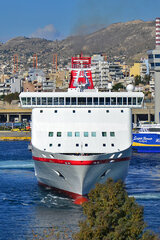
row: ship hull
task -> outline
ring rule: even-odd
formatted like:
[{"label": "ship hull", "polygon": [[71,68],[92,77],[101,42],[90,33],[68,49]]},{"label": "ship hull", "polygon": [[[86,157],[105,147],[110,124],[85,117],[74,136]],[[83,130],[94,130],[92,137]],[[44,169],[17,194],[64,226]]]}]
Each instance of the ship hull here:
[{"label": "ship hull", "polygon": [[32,147],[33,158],[35,165],[35,174],[39,183],[43,185],[51,187],[75,199],[78,196],[83,196],[88,194],[90,190],[94,188],[97,182],[103,183],[108,179],[106,178],[111,178],[115,181],[119,179],[125,180],[128,170],[131,154],[131,146],[127,149],[120,152],[104,154],[90,155],[90,156],[59,154],[55,154],[50,152],[42,151],[36,148]]}]

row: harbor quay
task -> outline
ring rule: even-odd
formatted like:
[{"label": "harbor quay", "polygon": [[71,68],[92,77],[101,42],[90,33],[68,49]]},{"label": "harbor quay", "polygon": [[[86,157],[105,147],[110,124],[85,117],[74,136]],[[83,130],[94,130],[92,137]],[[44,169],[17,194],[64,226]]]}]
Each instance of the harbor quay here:
[{"label": "harbor quay", "polygon": [[[14,109],[7,108],[3,109],[0,109],[0,123],[19,122],[25,122],[23,121],[29,122],[31,119],[32,109],[28,109],[16,108]],[[154,104],[146,104],[146,106],[144,108],[140,109],[132,109],[132,122],[133,124],[137,124],[140,121],[144,121],[153,122],[154,120],[155,111],[154,108]]]}]

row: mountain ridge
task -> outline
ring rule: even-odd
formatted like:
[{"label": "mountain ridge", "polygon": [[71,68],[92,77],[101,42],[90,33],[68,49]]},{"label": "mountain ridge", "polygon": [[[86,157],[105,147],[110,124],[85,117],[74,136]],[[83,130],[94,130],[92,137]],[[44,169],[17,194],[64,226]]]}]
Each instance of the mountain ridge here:
[{"label": "mountain ridge", "polygon": [[41,67],[49,67],[53,62],[53,54],[57,53],[59,62],[65,63],[67,59],[68,60],[73,56],[82,52],[86,55],[90,56],[96,53],[100,54],[104,54],[107,56],[108,60],[112,60],[116,57],[130,63],[140,60],[141,57],[147,56],[147,50],[154,49],[155,47],[155,21],[150,21],[135,20],[127,22],[121,22],[112,24],[105,28],[100,29],[95,32],[86,35],[76,36],[68,36],[66,39],[53,41],[40,38],[30,38],[21,36],[11,39],[5,43],[0,44],[0,60],[1,62],[5,61],[9,63],[13,62],[13,58],[14,54],[18,54],[21,64],[27,67],[30,65],[29,58],[33,56],[36,53],[38,57],[38,62]]}]

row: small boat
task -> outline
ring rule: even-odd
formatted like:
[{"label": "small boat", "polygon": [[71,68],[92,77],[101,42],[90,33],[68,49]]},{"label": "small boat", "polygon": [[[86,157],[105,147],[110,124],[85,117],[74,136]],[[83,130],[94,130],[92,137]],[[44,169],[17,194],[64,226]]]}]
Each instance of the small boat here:
[{"label": "small boat", "polygon": [[140,124],[138,128],[137,128],[133,134],[133,140],[132,147],[134,151],[141,152],[145,152],[143,153],[149,152],[153,153],[154,152],[160,152],[160,124],[148,124],[142,123],[144,124]]}]

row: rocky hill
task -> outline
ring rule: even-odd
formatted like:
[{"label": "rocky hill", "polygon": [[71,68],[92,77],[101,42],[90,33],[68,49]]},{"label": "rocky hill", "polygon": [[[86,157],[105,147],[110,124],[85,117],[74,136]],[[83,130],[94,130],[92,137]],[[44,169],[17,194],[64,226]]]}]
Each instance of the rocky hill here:
[{"label": "rocky hill", "polygon": [[109,60],[110,60],[116,57],[121,58],[128,62],[132,62],[138,60],[142,57],[146,56],[147,50],[155,48],[155,21],[146,22],[139,20],[123,23],[119,23],[113,24],[107,27],[97,31],[91,34],[79,36],[72,36],[60,41],[59,40],[53,41],[49,41],[44,39],[34,38],[19,37],[12,39],[5,43],[0,45],[0,62],[2,65],[5,61],[9,64],[13,64],[13,55],[18,53],[19,64],[27,68],[32,65],[32,61],[31,57],[36,53],[38,57],[38,62],[41,67],[47,67],[52,66],[53,60],[53,54],[57,52],[59,62],[64,63],[64,64],[73,56],[82,52],[87,55],[91,55],[95,53],[101,53],[106,55]]}]

